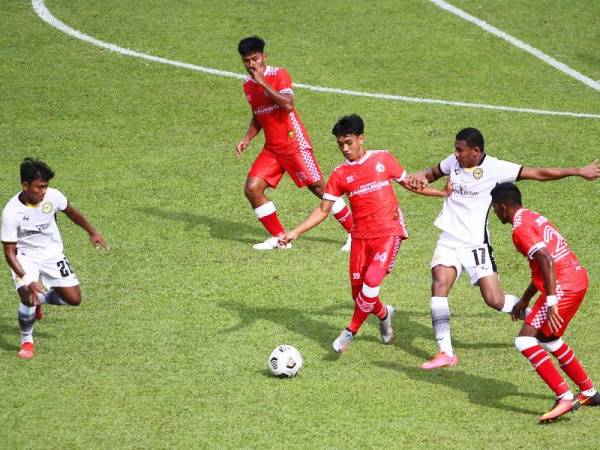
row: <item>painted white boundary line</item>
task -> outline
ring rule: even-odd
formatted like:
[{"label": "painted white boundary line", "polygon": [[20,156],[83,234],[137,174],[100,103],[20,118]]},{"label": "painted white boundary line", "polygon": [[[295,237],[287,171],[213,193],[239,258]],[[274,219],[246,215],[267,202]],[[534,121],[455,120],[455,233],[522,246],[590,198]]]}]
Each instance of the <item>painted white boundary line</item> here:
[{"label": "painted white boundary line", "polygon": [[600,83],[585,75],[575,70],[563,63],[522,41],[476,17],[450,4],[443,0],[428,0],[437,6],[472,23],[490,33],[529,53],[539,59],[562,72],[583,83],[595,90],[600,92]]},{"label": "painted white boundary line", "polygon": [[[45,5],[43,0],[32,0],[32,5],[37,15],[44,21],[53,27],[75,38],[120,54],[139,58],[159,63],[224,77],[245,79],[247,75],[176,61],[139,52],[99,40],[70,27],[52,15]],[[600,114],[557,111],[484,104],[411,97],[378,93],[364,92],[294,83],[294,87],[301,88],[317,92],[399,101],[413,103],[422,103],[501,111],[547,115],[600,119]]]}]

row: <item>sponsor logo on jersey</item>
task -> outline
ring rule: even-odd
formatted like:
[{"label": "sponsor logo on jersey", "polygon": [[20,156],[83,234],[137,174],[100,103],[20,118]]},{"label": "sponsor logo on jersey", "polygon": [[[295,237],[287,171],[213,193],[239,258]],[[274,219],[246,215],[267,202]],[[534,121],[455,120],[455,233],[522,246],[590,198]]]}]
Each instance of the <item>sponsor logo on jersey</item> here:
[{"label": "sponsor logo on jersey", "polygon": [[463,185],[452,185],[452,189],[453,193],[454,193],[461,196],[470,197],[476,197],[480,194],[479,193],[474,191],[469,190],[467,186]]},{"label": "sponsor logo on jersey", "polygon": [[24,217],[23,215],[23,221],[29,221],[29,216],[25,215]]},{"label": "sponsor logo on jersey", "polygon": [[346,177],[346,182],[348,183],[352,183],[355,179],[353,175],[350,175]]},{"label": "sponsor logo on jersey", "polygon": [[360,195],[365,194],[383,189],[385,187],[390,185],[389,180],[379,181],[371,182],[361,186],[359,189],[352,191],[348,194],[348,198],[352,197],[356,195]]},{"label": "sponsor logo on jersey", "polygon": [[53,206],[51,202],[45,202],[42,207],[42,211],[46,214],[50,214],[52,212],[53,208]]},{"label": "sponsor logo on jersey", "polygon": [[378,162],[375,167],[376,171],[380,173],[383,173],[385,171],[385,167],[383,163],[379,162]]},{"label": "sponsor logo on jersey", "polygon": [[473,170],[473,177],[476,179],[480,179],[483,175],[483,169],[479,167],[478,167]]},{"label": "sponsor logo on jersey", "polygon": [[278,109],[279,109],[279,105],[275,104],[274,105],[264,106],[259,107],[254,110],[254,114],[257,115],[261,115],[270,113]]}]

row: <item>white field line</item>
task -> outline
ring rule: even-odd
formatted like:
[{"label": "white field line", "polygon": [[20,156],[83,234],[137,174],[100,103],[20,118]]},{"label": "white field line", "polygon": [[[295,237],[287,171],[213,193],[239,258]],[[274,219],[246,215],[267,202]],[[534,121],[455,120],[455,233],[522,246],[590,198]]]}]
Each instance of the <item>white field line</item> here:
[{"label": "white field line", "polygon": [[[476,103],[472,103],[395,95],[379,93],[364,92],[304,84],[294,82],[294,87],[320,92],[343,95],[416,103],[434,104],[470,108],[545,115],[600,119],[600,114],[545,110]],[[135,57],[154,62],[224,77],[245,79],[247,75],[206,67],[150,55],[102,41],[85,34],[67,25],[52,15],[45,5],[43,0],[32,0],[32,5],[37,15],[45,22],[68,35],[91,44],[123,55]]]},{"label": "white field line", "polygon": [[537,49],[499,29],[476,17],[450,4],[443,0],[428,0],[437,6],[472,23],[490,33],[529,53],[539,59],[562,72],[581,82],[595,90],[600,92],[600,82],[593,79],[575,70],[563,63]]}]

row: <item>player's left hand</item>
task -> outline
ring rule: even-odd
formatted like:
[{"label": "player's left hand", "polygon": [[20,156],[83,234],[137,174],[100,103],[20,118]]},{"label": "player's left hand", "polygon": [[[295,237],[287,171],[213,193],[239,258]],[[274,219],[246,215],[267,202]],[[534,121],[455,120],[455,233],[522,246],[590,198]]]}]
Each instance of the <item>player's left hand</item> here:
[{"label": "player's left hand", "polygon": [[418,190],[420,190],[424,188],[428,185],[428,181],[426,177],[421,174],[417,173],[418,174],[412,174],[408,175],[407,180],[408,185],[412,188]]},{"label": "player's left hand", "polygon": [[96,249],[104,248],[106,250],[110,250],[110,246],[106,243],[103,237],[99,232],[96,231],[90,234],[90,240],[92,244],[93,245],[94,245]]},{"label": "player's left hand", "polygon": [[580,168],[580,176],[589,181],[592,181],[600,177],[600,166],[597,158],[591,163],[585,166]]},{"label": "player's left hand", "polygon": [[560,315],[558,311],[558,305],[553,305],[547,308],[548,323],[550,328],[552,332],[557,332],[561,327],[564,321],[564,320]]}]

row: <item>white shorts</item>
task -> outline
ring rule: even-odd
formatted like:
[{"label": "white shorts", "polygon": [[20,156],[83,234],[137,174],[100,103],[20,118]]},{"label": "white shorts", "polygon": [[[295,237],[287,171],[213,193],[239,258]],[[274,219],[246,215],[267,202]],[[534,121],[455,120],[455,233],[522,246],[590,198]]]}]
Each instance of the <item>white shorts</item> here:
[{"label": "white shorts", "polygon": [[491,275],[497,272],[493,251],[492,247],[487,244],[471,247],[453,247],[443,244],[438,241],[431,262],[431,268],[441,265],[455,268],[457,273],[457,280],[463,269],[469,274],[471,283],[475,286],[481,278]]},{"label": "white shorts", "polygon": [[[78,279],[65,255],[63,253],[47,258],[42,259],[38,258],[33,258],[23,255],[17,255],[18,260],[27,275],[32,274],[36,280],[40,279],[46,288],[61,287],[68,287],[80,285]],[[25,285],[23,282],[11,269],[13,279],[17,290]]]}]

